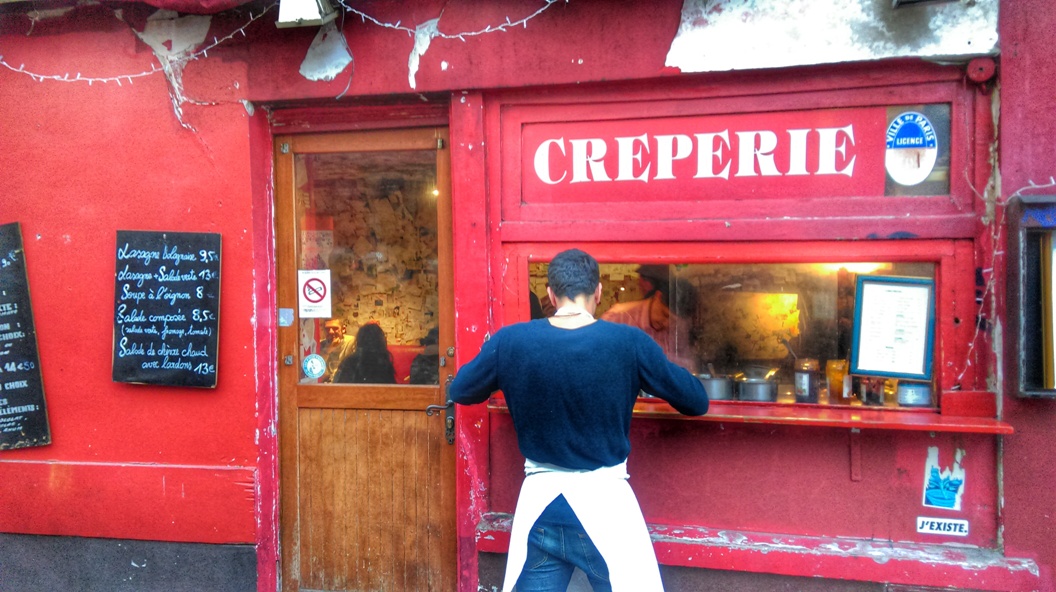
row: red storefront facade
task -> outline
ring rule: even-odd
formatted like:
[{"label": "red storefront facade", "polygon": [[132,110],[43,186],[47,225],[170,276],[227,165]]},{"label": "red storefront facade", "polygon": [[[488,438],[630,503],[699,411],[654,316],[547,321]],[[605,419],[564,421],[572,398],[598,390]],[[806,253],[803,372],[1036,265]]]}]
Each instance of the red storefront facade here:
[{"label": "red storefront facade", "polygon": [[[179,75],[127,76],[150,71],[157,55],[136,38],[154,9],[131,4],[116,24],[109,8],[82,8],[41,19],[18,9],[2,14],[0,115],[6,143],[0,223],[21,223],[53,443],[0,453],[2,544],[15,560],[0,570],[0,587],[35,581],[47,558],[75,548],[96,565],[51,568],[43,581],[98,590],[119,579],[144,586],[275,590],[283,569],[283,416],[286,293],[281,236],[283,145],[311,154],[313,139],[341,132],[447,128],[453,321],[440,339],[452,348],[453,372],[500,326],[526,319],[536,267],[567,246],[586,248],[604,265],[663,263],[678,267],[882,261],[934,270],[933,405],[920,409],[716,402],[708,416],[686,420],[657,402],[640,401],[632,432],[631,479],[651,529],[668,589],[892,589],[902,587],[1048,591],[1053,586],[1048,421],[1054,415],[1050,399],[1018,396],[1020,355],[1010,305],[1007,204],[1013,197],[1047,194],[1054,164],[1046,108],[1055,93],[1044,32],[1054,24],[1040,3],[1001,4],[1001,56],[947,65],[908,59],[680,75],[662,64],[680,7],[590,6],[573,3],[545,10],[521,27],[464,39],[433,39],[408,87],[406,54],[414,39],[355,17],[345,24],[355,74],[310,83],[297,70],[316,29],[274,29],[274,8],[249,6],[213,14],[209,39],[243,31],[246,37],[181,65]],[[113,232],[124,229],[218,232],[225,237],[218,382],[214,390],[134,386],[110,381]],[[522,466],[508,414],[499,400],[459,410],[453,427],[453,536],[458,590],[498,585]],[[891,190],[884,140],[901,114],[937,111],[944,182],[914,195]],[[964,471],[956,509],[922,502],[931,453],[942,470]],[[439,22],[466,31],[511,15],[515,7],[493,6],[478,13],[453,5]],[[437,18],[439,6],[377,7],[376,17],[392,24]],[[222,567],[197,570],[184,561],[151,570],[155,559],[181,555]],[[41,75],[68,71],[107,82],[71,82]]]},{"label": "red storefront facade", "polygon": [[[989,101],[958,74],[925,67],[915,73],[904,64],[885,78],[876,69],[868,81],[833,70],[826,89],[769,74],[756,85],[744,74],[711,96],[699,86],[668,84],[662,92],[637,87],[547,94],[509,92],[483,97],[485,143],[501,147],[484,174],[491,181],[486,219],[501,220],[486,242],[503,246],[492,252],[492,269],[506,270],[488,289],[503,305],[497,313],[507,323],[526,319],[529,266],[571,245],[584,246],[603,262],[662,261],[674,264],[813,263],[839,256],[851,261],[928,261],[937,263],[939,371],[944,409],[938,415],[808,406],[793,408],[717,401],[704,419],[684,421],[666,406],[640,402],[629,469],[664,565],[853,579],[872,572],[874,581],[966,588],[1030,587],[1030,568],[1016,561],[978,564],[971,570],[952,570],[944,538],[917,534],[915,521],[921,514],[911,458],[937,446],[940,455],[981,462],[965,472],[994,473],[994,434],[1010,434],[1012,427],[994,419],[992,404],[975,376],[974,326],[960,319],[975,306],[975,224],[970,185],[985,185],[989,167],[964,140],[990,133]],[[879,93],[893,104],[952,103],[950,168],[967,172],[965,179],[951,180],[950,199],[883,196],[880,149],[869,137],[883,135],[885,106],[872,105]],[[502,553],[518,487],[520,464],[510,421],[499,400],[485,413],[461,409],[469,473],[482,476],[464,485],[488,492],[487,503],[458,512],[475,531],[478,550]],[[806,130],[802,147],[775,145],[773,169],[758,163],[760,152],[728,148],[716,131],[742,141],[769,133],[787,139],[789,129]],[[973,525],[965,543],[987,546],[998,537],[996,516],[987,500],[998,492],[984,487],[967,520]],[[678,136],[704,139],[705,160],[684,149],[681,172],[666,160],[678,150],[661,151],[649,138]],[[724,183],[715,200],[702,204],[699,196],[713,194],[692,184]],[[797,169],[795,154],[810,152],[798,177],[781,173]],[[737,178],[737,171],[768,170],[770,178]],[[596,142],[576,155],[576,139],[586,135]],[[808,172],[827,171],[838,180],[811,178]],[[456,201],[455,225],[473,217],[461,213]],[[737,156],[756,158],[756,167],[741,165]],[[760,488],[760,479],[782,485]],[[890,558],[878,566],[874,553]],[[675,187],[653,188],[667,180]]]}]

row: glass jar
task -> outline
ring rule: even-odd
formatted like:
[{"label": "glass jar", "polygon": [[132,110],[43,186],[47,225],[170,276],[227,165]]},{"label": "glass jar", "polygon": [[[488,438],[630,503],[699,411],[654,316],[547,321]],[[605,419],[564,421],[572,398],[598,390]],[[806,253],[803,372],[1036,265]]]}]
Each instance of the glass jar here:
[{"label": "glass jar", "polygon": [[846,373],[848,363],[846,359],[834,359],[826,361],[826,377],[828,393],[828,399],[830,404],[850,404],[851,400],[850,393],[850,389],[845,389],[844,384]]},{"label": "glass jar", "polygon": [[817,403],[820,389],[820,380],[821,374],[819,370],[819,363],[817,359],[805,358],[797,361],[794,377],[794,389],[795,401],[798,403]]}]

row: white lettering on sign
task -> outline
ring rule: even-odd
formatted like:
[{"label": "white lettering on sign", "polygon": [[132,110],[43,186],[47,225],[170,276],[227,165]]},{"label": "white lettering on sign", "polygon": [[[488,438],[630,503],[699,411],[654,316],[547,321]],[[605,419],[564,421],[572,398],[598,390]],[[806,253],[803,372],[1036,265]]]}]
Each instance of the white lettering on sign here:
[{"label": "white lettering on sign", "polygon": [[[821,128],[817,129],[821,141],[819,149],[819,168],[816,174],[823,175],[844,174],[848,176],[852,176],[855,157],[848,157],[848,143],[853,146],[854,140],[853,127],[849,125],[842,128]],[[836,170],[836,157],[837,153],[847,161],[847,165],[842,169]],[[841,132],[845,137],[841,138]]]},{"label": "white lettering on sign", "polygon": [[561,155],[565,156],[564,138],[559,138],[555,139],[548,139],[541,143],[536,152],[534,160],[534,166],[537,177],[543,182],[550,185],[554,185],[559,183],[565,179],[566,172],[562,173],[561,177],[555,180],[550,177],[549,157],[551,146],[555,147],[560,150]]},{"label": "white lettering on sign", "polygon": [[[610,181],[604,166],[604,159],[607,153],[607,144],[602,138],[589,138],[587,139],[573,139],[569,141],[572,147],[572,165],[573,175],[570,183],[596,181],[594,182]],[[588,167],[590,172],[588,176]]]},{"label": "white lettering on sign", "polygon": [[963,537],[969,535],[969,525],[968,520],[941,518],[917,517],[916,521],[917,525],[917,532],[924,534],[934,534],[952,536],[959,536]]},{"label": "white lettering on sign", "polygon": [[[540,181],[549,185],[556,185],[568,179],[569,183],[676,180],[673,163],[696,156],[696,167],[693,179],[720,178],[729,180],[732,168],[735,177],[761,177],[843,175],[852,177],[856,160],[853,124],[842,127],[824,128],[786,129],[779,133],[772,130],[734,131],[732,143],[729,130],[696,133],[692,135],[679,134],[614,137],[610,141],[603,138],[549,138],[539,143],[533,158],[535,174]],[[817,167],[813,170],[808,170],[809,150],[815,145]],[[787,150],[788,161],[784,169],[779,167],[774,155]],[[809,142],[812,133],[817,137],[817,143]],[[614,179],[610,174],[611,169],[617,171]]]}]

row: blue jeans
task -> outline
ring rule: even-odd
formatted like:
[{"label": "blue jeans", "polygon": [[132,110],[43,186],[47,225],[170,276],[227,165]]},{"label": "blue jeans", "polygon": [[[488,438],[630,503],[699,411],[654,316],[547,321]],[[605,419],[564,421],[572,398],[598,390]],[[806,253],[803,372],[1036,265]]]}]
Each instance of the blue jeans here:
[{"label": "blue jeans", "polygon": [[607,565],[599,552],[582,527],[549,523],[538,521],[529,533],[526,561],[516,585],[516,592],[566,592],[575,568],[579,567],[586,575],[595,592],[612,592]]}]

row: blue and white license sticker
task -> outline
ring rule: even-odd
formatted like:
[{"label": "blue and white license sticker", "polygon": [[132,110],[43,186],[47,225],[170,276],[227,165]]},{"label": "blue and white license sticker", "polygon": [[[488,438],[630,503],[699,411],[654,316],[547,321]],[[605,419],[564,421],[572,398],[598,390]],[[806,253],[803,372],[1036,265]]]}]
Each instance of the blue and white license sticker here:
[{"label": "blue and white license sticker", "polygon": [[326,363],[323,357],[318,354],[311,354],[304,359],[302,365],[303,370],[306,377],[313,379],[321,377],[324,373],[326,369]]},{"label": "blue and white license sticker", "polygon": [[917,185],[927,179],[933,170],[938,156],[938,144],[935,130],[928,118],[920,113],[911,111],[898,114],[888,126],[886,134],[885,167],[888,174],[896,183],[905,186]]}]

